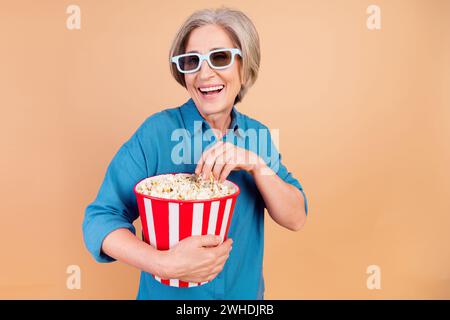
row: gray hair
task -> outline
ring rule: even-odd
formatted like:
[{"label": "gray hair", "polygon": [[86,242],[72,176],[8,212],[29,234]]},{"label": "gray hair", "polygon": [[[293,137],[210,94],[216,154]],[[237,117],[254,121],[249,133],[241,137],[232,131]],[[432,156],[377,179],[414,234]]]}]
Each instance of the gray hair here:
[{"label": "gray hair", "polygon": [[253,23],[243,12],[225,7],[214,9],[205,9],[194,12],[181,26],[173,41],[169,54],[169,62],[172,75],[179,84],[186,88],[184,75],[178,71],[176,65],[170,61],[170,57],[185,53],[187,43],[190,33],[195,29],[199,27],[211,24],[217,25],[221,27],[227,32],[235,46],[237,46],[242,52],[241,78],[243,83],[239,92],[234,102],[235,104],[241,102],[247,91],[255,82],[258,75],[260,63],[260,49],[259,36]]}]

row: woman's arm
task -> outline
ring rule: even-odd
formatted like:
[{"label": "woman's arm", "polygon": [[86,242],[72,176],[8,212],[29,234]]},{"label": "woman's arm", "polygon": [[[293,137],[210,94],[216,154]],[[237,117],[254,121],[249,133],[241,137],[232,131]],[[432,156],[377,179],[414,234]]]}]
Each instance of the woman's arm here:
[{"label": "woman's arm", "polygon": [[203,282],[212,280],[221,272],[231,250],[232,240],[229,239],[220,245],[221,239],[219,236],[210,235],[189,237],[181,241],[174,247],[169,250],[163,251],[155,249],[151,246],[137,238],[132,232],[125,228],[121,228],[114,231],[107,235],[102,244],[102,251],[106,254],[111,257],[141,270],[155,275],[163,279],[176,279],[193,282]]},{"label": "woman's arm", "polygon": [[117,260],[121,261],[138,269],[158,276],[162,278],[166,277],[165,271],[166,271],[164,260],[166,253],[163,251],[158,251],[146,243],[138,239],[132,232],[125,228],[121,228],[112,232],[103,240],[102,251],[109,256]]},{"label": "woman's arm", "polygon": [[250,172],[254,178],[256,184],[265,202],[269,214],[276,223],[293,231],[299,231],[304,225],[306,221],[306,216],[304,198],[302,193],[297,188],[290,184],[285,182],[272,170],[262,161],[253,168]]},{"label": "woman's arm", "polygon": [[220,181],[223,182],[232,170],[241,169],[245,170],[253,176],[256,184],[264,200],[270,216],[280,225],[294,231],[300,230],[306,221],[306,216],[304,198],[300,191],[292,185],[283,181],[257,154],[228,142],[218,141],[214,146],[204,152],[200,158],[195,171],[196,174],[202,174],[204,178],[208,179],[211,174]]}]

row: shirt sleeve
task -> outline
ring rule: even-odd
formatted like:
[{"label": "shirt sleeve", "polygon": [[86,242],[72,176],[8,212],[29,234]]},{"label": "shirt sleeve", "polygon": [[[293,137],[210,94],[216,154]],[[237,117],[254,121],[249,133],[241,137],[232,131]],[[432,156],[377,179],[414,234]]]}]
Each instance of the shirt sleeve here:
[{"label": "shirt sleeve", "polygon": [[136,183],[148,176],[148,169],[146,159],[142,145],[142,134],[142,126],[118,151],[113,158],[108,167],[102,183],[95,200],[87,206],[82,227],[84,240],[86,246],[97,262],[111,262],[116,260],[102,252],[102,244],[105,237],[110,233],[120,228],[125,228],[135,234],[135,229],[132,223],[139,217],[135,195],[133,189]]},{"label": "shirt sleeve", "polygon": [[266,126],[265,128],[268,132],[267,136],[269,137],[270,145],[270,149],[260,148],[260,153],[262,153],[262,157],[266,162],[271,169],[284,181],[296,187],[300,191],[304,198],[305,212],[308,216],[308,202],[305,193],[301,184],[293,175],[283,164],[281,160],[282,156],[279,152],[274,143],[271,136],[270,131]]}]

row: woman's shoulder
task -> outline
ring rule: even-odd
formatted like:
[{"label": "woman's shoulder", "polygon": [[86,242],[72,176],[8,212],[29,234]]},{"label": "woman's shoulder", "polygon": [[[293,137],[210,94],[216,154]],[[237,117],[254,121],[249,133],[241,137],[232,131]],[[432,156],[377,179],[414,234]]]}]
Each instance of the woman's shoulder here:
[{"label": "woman's shoulder", "polygon": [[239,112],[240,121],[241,125],[245,128],[242,129],[268,129],[268,126],[267,126],[259,120],[256,119],[246,114],[241,113]]},{"label": "woman's shoulder", "polygon": [[148,116],[141,125],[140,128],[144,130],[150,129],[155,130],[168,129],[174,126],[178,126],[180,121],[180,106],[178,107],[172,107],[161,110]]},{"label": "woman's shoulder", "polygon": [[179,107],[175,108],[169,108],[161,110],[148,116],[138,127],[126,143],[126,144],[130,145],[137,144],[146,144],[164,139],[171,135],[174,129],[180,127],[180,120],[178,115],[177,115]]}]

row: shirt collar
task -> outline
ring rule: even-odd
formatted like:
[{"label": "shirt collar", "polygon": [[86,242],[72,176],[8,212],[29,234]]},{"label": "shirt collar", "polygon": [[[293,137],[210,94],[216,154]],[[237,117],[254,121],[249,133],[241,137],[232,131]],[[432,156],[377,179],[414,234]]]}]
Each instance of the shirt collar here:
[{"label": "shirt collar", "polygon": [[[198,110],[192,98],[190,98],[185,104],[180,107],[181,113],[184,123],[186,129],[187,129],[191,136],[193,136],[205,126],[205,128],[210,128],[209,124],[206,121],[201,115]],[[236,130],[242,128],[242,118],[241,114],[237,110],[235,105],[234,105],[231,112],[231,123],[229,128],[233,130],[234,132],[239,134],[240,130]],[[201,122],[201,126],[197,124]],[[197,125],[195,125],[196,121]]]}]

